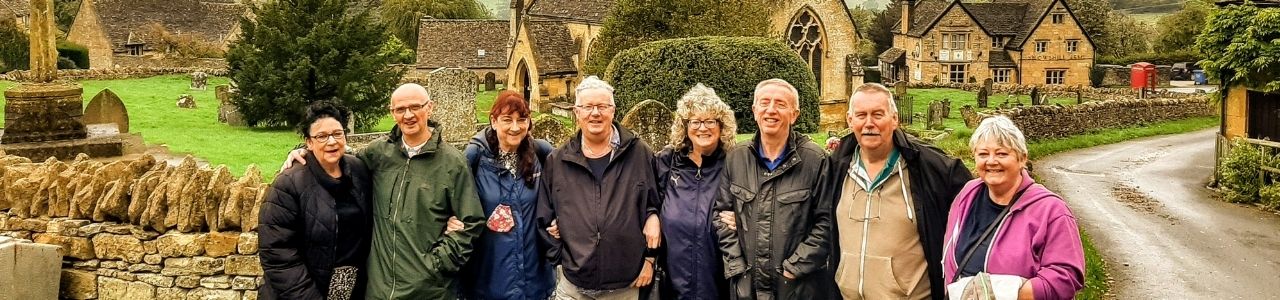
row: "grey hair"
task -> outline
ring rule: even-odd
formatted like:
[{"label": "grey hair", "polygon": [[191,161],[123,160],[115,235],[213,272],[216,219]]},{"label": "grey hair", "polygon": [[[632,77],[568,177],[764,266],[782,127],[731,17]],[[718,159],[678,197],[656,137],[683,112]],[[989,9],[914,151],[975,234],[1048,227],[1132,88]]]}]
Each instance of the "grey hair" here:
[{"label": "grey hair", "polygon": [[610,104],[614,104],[614,88],[606,82],[593,75],[588,77],[578,84],[575,89],[575,104],[579,103],[581,93],[588,90],[597,89],[603,90],[608,92]]},{"label": "grey hair", "polygon": [[[857,95],[859,93],[882,93],[888,96],[889,112],[897,115],[898,111],[894,97],[891,90],[885,86],[878,83],[867,83],[860,86],[855,89],[853,95]],[[847,114],[852,115],[854,103],[852,94],[848,104],[848,109]]]},{"label": "grey hair", "polygon": [[969,145],[971,150],[976,150],[976,146],[980,143],[993,141],[1003,147],[1011,148],[1024,158],[1028,157],[1028,150],[1024,135],[1023,133],[1012,120],[1005,116],[999,115],[985,118],[974,131],[970,139]]},{"label": "grey hair", "polygon": [[793,97],[794,98],[793,105],[798,112],[799,108],[799,94],[798,89],[788,82],[782,79],[776,78],[765,80],[757,84],[753,93],[753,102],[760,94],[763,88],[770,86],[778,86],[786,88]]},{"label": "grey hair", "polygon": [[719,123],[721,129],[719,146],[721,150],[728,150],[734,145],[737,129],[735,116],[731,108],[717,96],[714,90],[702,84],[698,83],[679,99],[676,104],[675,116],[670,135],[670,143],[675,149],[682,150],[690,146],[687,131],[687,122],[696,115],[700,113],[710,113]]}]

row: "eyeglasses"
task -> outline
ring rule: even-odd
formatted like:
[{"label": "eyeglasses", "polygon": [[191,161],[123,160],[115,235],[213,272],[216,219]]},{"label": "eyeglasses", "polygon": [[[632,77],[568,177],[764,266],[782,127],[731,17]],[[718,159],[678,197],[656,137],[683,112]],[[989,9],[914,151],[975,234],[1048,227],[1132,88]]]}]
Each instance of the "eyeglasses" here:
[{"label": "eyeglasses", "polygon": [[397,115],[402,115],[409,111],[416,112],[421,111],[426,105],[426,103],[419,104],[413,104],[405,106],[393,108],[392,112]]},{"label": "eyeglasses", "polygon": [[312,141],[317,142],[323,143],[328,142],[329,139],[332,138],[336,141],[341,141],[345,139],[345,131],[340,130],[329,133],[321,133],[309,136]]},{"label": "eyeglasses", "polygon": [[523,124],[527,123],[529,119],[524,117],[516,118],[503,117],[501,118],[493,119],[493,124],[507,126],[512,126],[516,124]]},{"label": "eyeglasses", "polygon": [[595,105],[575,105],[576,108],[581,110],[584,112],[595,112],[597,111],[602,112],[606,112],[615,106],[608,104],[597,104]]},{"label": "eyeglasses", "polygon": [[707,129],[716,129],[719,125],[719,120],[689,120],[687,123],[688,128],[693,129],[701,127]]}]

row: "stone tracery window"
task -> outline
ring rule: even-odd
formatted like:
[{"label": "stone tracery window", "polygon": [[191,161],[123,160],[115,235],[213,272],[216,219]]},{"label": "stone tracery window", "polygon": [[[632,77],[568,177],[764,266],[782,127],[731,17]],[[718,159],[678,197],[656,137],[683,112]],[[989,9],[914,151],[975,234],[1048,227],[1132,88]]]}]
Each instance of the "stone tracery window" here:
[{"label": "stone tracery window", "polygon": [[786,38],[789,46],[794,50],[808,63],[817,81],[819,91],[822,87],[822,66],[825,49],[824,33],[821,22],[816,15],[811,9],[806,8],[801,11],[793,20],[788,30]]}]

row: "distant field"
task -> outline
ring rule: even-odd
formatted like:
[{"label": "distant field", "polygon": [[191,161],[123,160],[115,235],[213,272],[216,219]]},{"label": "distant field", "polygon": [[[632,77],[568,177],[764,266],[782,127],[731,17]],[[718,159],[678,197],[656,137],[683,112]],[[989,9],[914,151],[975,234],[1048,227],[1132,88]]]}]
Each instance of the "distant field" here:
[{"label": "distant field", "polygon": [[1159,19],[1172,13],[1170,12],[1161,12],[1159,13],[1151,13],[1129,14],[1134,18],[1151,26],[1155,26]]}]

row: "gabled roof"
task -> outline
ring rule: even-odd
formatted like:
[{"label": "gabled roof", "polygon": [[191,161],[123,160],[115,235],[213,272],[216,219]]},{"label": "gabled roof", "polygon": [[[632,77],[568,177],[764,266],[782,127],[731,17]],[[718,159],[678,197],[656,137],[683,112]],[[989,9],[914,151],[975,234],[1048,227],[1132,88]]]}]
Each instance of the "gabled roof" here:
[{"label": "gabled roof", "polygon": [[604,19],[613,7],[615,1],[611,0],[533,0],[527,12],[528,15],[535,17],[534,20],[550,20],[571,21],[583,22],[591,24],[603,24]]},{"label": "gabled roof", "polygon": [[907,52],[903,49],[897,48],[889,48],[878,56],[879,60],[883,62],[890,63],[895,63],[904,58],[904,54]]},{"label": "gabled roof", "polygon": [[15,16],[27,16],[29,12],[29,7],[30,5],[28,0],[0,0],[0,13],[7,14]]},{"label": "gabled roof", "polygon": [[505,20],[447,20],[425,19],[420,22],[417,55],[419,68],[433,69],[443,67],[462,67],[472,69],[499,69],[507,67],[508,51],[507,43],[509,39],[510,23]]},{"label": "gabled roof", "polygon": [[989,67],[1007,67],[1012,68],[1017,67],[1017,65],[1005,50],[997,50],[995,51],[989,51]]},{"label": "gabled roof", "polygon": [[578,51],[574,41],[565,23],[560,21],[531,21],[527,28],[529,36],[528,40],[536,61],[540,75],[576,73],[577,69],[573,57]]},{"label": "gabled roof", "polygon": [[147,25],[158,23],[164,26],[167,31],[174,34],[191,34],[206,41],[224,42],[235,28],[239,26],[238,19],[247,11],[244,5],[233,3],[210,2],[195,0],[84,0],[92,1],[102,27],[110,44],[115,48],[130,43],[145,43],[149,41]]},{"label": "gabled roof", "polygon": [[[942,15],[953,5],[957,6],[971,16],[983,30],[993,35],[1011,37],[1006,47],[1014,49],[1020,49],[1027,39],[1035,30],[1057,0],[996,0],[986,3],[966,3],[961,1],[945,0],[920,0],[916,2],[912,16],[911,28],[907,35],[918,37],[923,35],[941,20]],[[895,24],[894,32],[900,32],[900,24]]]}]

